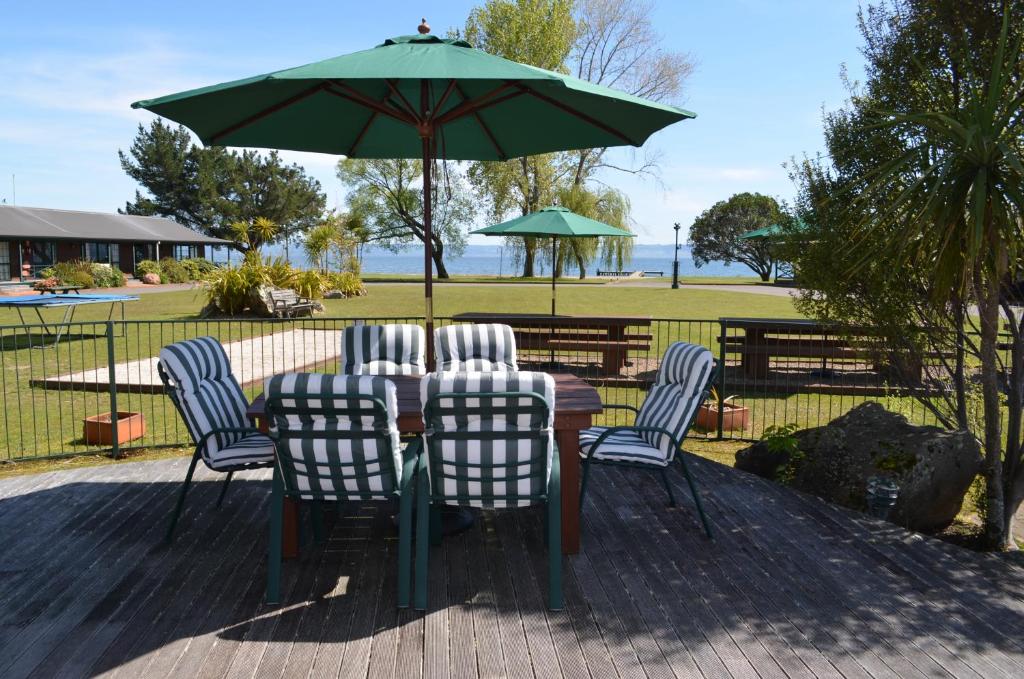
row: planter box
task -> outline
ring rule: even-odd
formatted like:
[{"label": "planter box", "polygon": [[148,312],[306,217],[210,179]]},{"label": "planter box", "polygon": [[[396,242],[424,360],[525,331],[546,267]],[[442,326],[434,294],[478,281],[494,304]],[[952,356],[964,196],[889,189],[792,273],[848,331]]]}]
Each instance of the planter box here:
[{"label": "planter box", "polygon": [[[88,417],[83,419],[83,436],[87,444],[108,446],[113,444],[113,424],[110,412]],[[124,412],[117,412],[117,419],[118,430],[117,441],[119,445],[132,440],[140,438],[145,434],[145,422],[142,413]]]},{"label": "planter box", "polygon": [[[726,404],[723,413],[723,431],[745,430],[748,426],[750,418],[750,411],[748,407],[742,406],[734,406]],[[697,428],[706,431],[717,431],[719,411],[716,404],[707,404],[701,406],[698,412],[695,424]]]}]

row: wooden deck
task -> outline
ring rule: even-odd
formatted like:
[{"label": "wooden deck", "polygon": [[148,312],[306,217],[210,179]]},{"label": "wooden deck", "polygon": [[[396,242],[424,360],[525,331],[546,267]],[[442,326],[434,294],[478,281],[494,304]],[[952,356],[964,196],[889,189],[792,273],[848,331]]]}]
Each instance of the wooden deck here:
[{"label": "wooden deck", "polygon": [[[217,486],[207,481],[194,488],[172,550],[159,544],[185,459],[80,469],[4,480],[0,486],[0,677],[51,676],[186,677],[476,677],[966,677],[1024,677],[1024,569],[1014,557],[974,554],[879,523],[707,461],[694,462],[718,539],[703,539],[690,505],[668,510],[656,480],[641,472],[596,469],[584,513],[583,549],[565,568],[566,611],[551,615],[542,607],[545,577],[540,514],[530,511],[496,513],[434,551],[430,581],[432,609],[425,615],[394,608],[395,539],[386,508],[367,505],[333,521],[329,541],[285,566],[283,607],[262,607],[268,485],[264,472],[237,481],[220,512],[213,509]],[[677,497],[688,497],[679,477]]]}]

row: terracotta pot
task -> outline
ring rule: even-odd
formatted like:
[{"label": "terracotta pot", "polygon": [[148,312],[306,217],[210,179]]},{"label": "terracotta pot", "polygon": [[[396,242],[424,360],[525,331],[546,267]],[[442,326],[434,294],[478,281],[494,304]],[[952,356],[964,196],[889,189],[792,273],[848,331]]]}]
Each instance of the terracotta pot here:
[{"label": "terracotta pot", "polygon": [[[723,426],[723,431],[743,430],[748,427],[750,416],[750,411],[748,407],[731,405],[727,403],[722,414]],[[717,431],[719,413],[717,404],[705,404],[700,407],[696,419],[695,426],[704,431]]]},{"label": "terracotta pot", "polygon": [[[83,436],[87,444],[108,446],[113,444],[113,424],[110,412],[88,417],[83,419]],[[117,412],[117,419],[118,430],[117,435],[117,441],[119,445],[144,436],[146,430],[144,418],[142,413],[125,412]]]}]

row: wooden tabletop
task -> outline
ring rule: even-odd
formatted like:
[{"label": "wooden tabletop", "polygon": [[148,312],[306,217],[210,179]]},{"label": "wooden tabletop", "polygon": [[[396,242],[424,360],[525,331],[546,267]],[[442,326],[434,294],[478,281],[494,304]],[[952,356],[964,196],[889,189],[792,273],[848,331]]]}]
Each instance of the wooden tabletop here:
[{"label": "wooden tabletop", "polygon": [[515,313],[465,312],[451,317],[455,320],[479,323],[504,323],[509,325],[526,324],[532,327],[596,327],[627,326],[651,326],[651,316],[620,316],[616,317],[600,316],[579,316]]},{"label": "wooden tabletop", "polygon": [[[580,377],[569,374],[552,374],[555,384],[555,428],[559,430],[561,421],[581,415],[589,417],[602,412],[601,399],[596,389]],[[386,377],[396,384],[399,414],[399,429],[404,432],[420,432],[423,428],[421,416],[420,385],[421,376],[394,375]],[[265,417],[265,399],[261,392],[247,408],[247,415],[251,420],[258,421]]]}]

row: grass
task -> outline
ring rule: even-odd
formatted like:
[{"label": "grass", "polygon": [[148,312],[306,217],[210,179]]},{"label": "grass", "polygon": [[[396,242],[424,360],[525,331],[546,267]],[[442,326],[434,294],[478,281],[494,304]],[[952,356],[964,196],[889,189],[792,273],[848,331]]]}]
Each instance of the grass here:
[{"label": "grass", "polygon": [[[66,453],[96,453],[81,440],[81,418],[110,411],[107,391],[46,390],[28,385],[31,380],[87,369],[103,369],[107,364],[107,344],[102,324],[83,326],[78,336],[62,342],[56,349],[30,349],[14,341],[21,336],[16,329],[0,330],[0,386],[5,406],[0,415],[0,460]],[[649,357],[659,356],[671,341],[684,340],[715,347],[718,325],[712,320],[722,316],[798,317],[790,298],[719,290],[585,285],[561,287],[558,297],[559,312],[577,315],[642,315],[670,319],[709,319],[702,323],[656,323]],[[199,290],[144,294],[139,301],[127,304],[128,319],[165,321],[156,325],[128,324],[126,335],[115,337],[115,362],[155,356],[164,344],[208,333],[228,342],[266,331],[265,326],[247,321],[206,321],[195,318],[205,299]],[[735,433],[740,438],[757,438],[766,426],[792,422],[812,426],[843,413],[862,399],[801,393],[778,396],[740,393],[740,402],[752,406],[754,423],[748,431]],[[440,286],[435,293],[435,314],[442,318],[464,311],[548,312],[550,303],[549,290],[539,286],[457,286]],[[308,327],[328,328],[321,319],[355,317],[422,317],[423,309],[422,289],[416,285],[380,284],[371,286],[367,297],[345,300],[325,300],[326,314],[304,324]],[[148,435],[136,443],[145,447],[188,440],[174,409],[164,395],[118,393],[118,410],[144,413]],[[644,397],[639,388],[600,388],[604,402],[638,405]],[[81,306],[75,320],[98,322],[106,320],[104,305]],[[0,310],[0,325],[17,323],[17,317],[11,309]],[[913,404],[907,399],[886,405],[908,408]],[[246,388],[250,397],[260,389],[258,383]],[[49,320],[60,310],[43,311]]]}]

